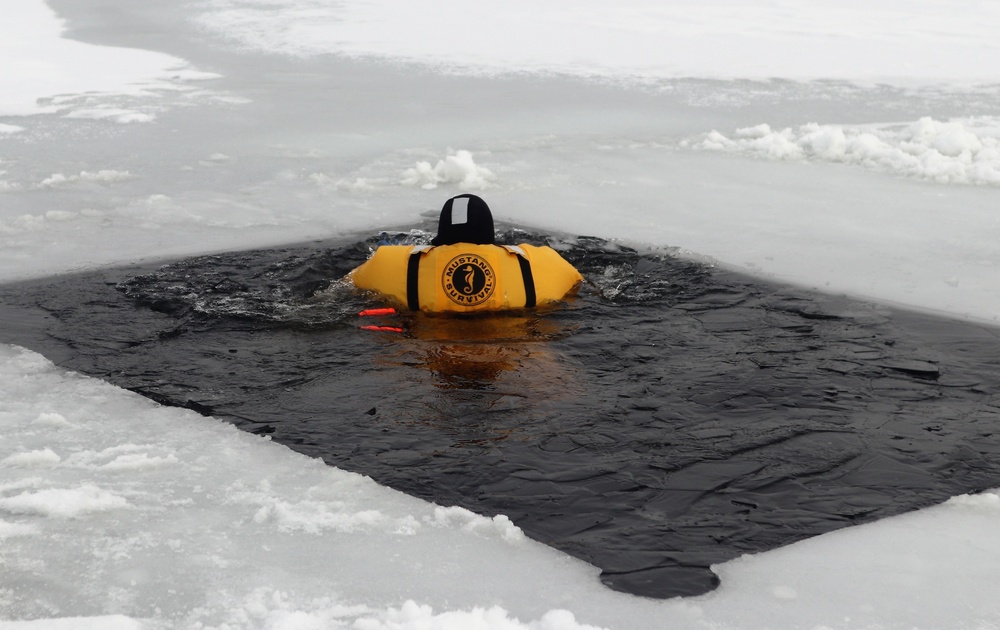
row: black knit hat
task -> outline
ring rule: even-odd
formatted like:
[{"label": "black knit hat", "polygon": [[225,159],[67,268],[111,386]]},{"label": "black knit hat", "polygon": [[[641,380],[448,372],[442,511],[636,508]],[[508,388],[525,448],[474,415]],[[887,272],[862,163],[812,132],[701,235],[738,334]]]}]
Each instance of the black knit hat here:
[{"label": "black knit hat", "polygon": [[494,244],[495,240],[494,224],[491,212],[486,202],[478,196],[470,194],[463,194],[447,200],[443,206],[441,211],[437,236],[431,241],[433,245],[449,245],[457,243]]}]

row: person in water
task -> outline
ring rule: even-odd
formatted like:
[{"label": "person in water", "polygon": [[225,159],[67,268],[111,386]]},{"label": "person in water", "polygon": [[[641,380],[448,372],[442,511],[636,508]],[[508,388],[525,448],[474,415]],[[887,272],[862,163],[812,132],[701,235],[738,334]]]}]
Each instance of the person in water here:
[{"label": "person in water", "polygon": [[370,259],[348,274],[355,287],[374,291],[413,310],[433,312],[472,312],[536,307],[560,301],[573,291],[582,280],[581,274],[552,248],[525,244],[503,246],[495,244],[494,219],[486,202],[477,195],[463,194],[446,201],[440,214],[438,233],[429,246],[384,245],[378,248]]}]

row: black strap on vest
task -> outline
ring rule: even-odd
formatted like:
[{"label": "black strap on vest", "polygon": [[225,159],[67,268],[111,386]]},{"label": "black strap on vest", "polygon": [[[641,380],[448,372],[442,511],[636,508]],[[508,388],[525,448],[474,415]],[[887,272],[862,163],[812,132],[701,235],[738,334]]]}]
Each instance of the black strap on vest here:
[{"label": "black strap on vest", "polygon": [[415,311],[419,311],[419,293],[418,289],[419,279],[419,266],[424,248],[416,248],[411,253],[408,260],[407,271],[407,304],[409,309]]},{"label": "black strap on vest", "polygon": [[525,308],[533,308],[536,304],[536,292],[530,263],[525,256],[518,254],[517,255],[525,291]]}]

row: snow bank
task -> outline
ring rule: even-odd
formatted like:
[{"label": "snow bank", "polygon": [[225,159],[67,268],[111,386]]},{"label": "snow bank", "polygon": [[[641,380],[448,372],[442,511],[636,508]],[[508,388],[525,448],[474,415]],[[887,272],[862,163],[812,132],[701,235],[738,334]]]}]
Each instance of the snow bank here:
[{"label": "snow bank", "polygon": [[[58,210],[49,210],[39,214],[25,214],[14,216],[6,220],[0,219],[0,235],[9,235],[17,237],[22,237],[27,234],[41,232],[52,229],[60,224],[69,223],[82,219],[98,219],[104,216],[102,212],[91,209],[84,209],[80,211]],[[10,190],[21,189],[19,184],[13,183]]]},{"label": "snow bank", "polygon": [[127,171],[121,171],[113,169],[102,169],[96,172],[82,171],[78,174],[67,176],[61,173],[56,173],[42,180],[38,185],[39,188],[55,188],[80,183],[111,184],[132,179],[134,177]]},{"label": "snow bank", "polygon": [[[798,619],[798,628],[840,627],[845,628],[974,628],[986,630],[1000,627],[1000,602],[993,593],[1000,570],[1000,538],[985,534],[1000,523],[1000,498],[996,491],[952,498],[944,504],[854,528],[841,530],[752,557],[746,557],[715,567],[722,581],[721,594],[730,597],[735,610],[744,604],[754,611],[754,622],[743,627],[775,627],[784,615]],[[851,585],[830,588],[825,582],[835,574]],[[942,608],[931,606],[924,598],[937,599]],[[730,627],[741,627],[740,619],[732,617]],[[731,591],[729,584],[741,584],[747,587]],[[963,583],[962,588],[952,590],[949,585]],[[771,602],[769,611],[762,602]]]},{"label": "snow bank", "polygon": [[43,466],[56,465],[62,460],[56,453],[49,448],[44,449],[12,454],[0,461],[0,466]]},{"label": "snow bank", "polygon": [[440,184],[454,183],[462,191],[481,191],[491,187],[493,182],[496,178],[492,171],[475,163],[471,152],[466,150],[460,150],[456,152],[450,151],[446,158],[439,160],[434,167],[427,161],[418,161],[414,167],[406,170],[403,174],[401,183],[405,185],[418,186],[426,190],[433,190]]},{"label": "snow bank", "polygon": [[[360,475],[344,472],[227,425],[184,410],[167,408],[98,380],[61,371],[34,352],[0,345],[0,493],[0,628],[220,628],[331,628],[374,629],[594,630],[557,604],[560,592],[575,581],[597,585],[593,568],[531,541],[505,517],[486,518],[463,509],[434,506],[387,489]],[[529,587],[517,582],[524,562],[545,564]],[[531,611],[526,618],[512,612],[512,608]]]},{"label": "snow bank", "polygon": [[436,612],[433,607],[408,600],[400,606],[379,611],[362,605],[348,605],[325,599],[303,602],[285,592],[259,588],[245,599],[242,608],[235,611],[220,625],[197,626],[202,630],[234,630],[243,628],[341,630],[602,630],[595,626],[578,623],[572,613],[562,610],[546,612],[538,621],[522,622],[498,606]]},{"label": "snow bank", "polygon": [[92,120],[106,120],[124,124],[140,122],[150,122],[156,118],[155,114],[150,112],[142,112],[111,106],[101,106],[97,107],[81,107],[73,110],[65,114],[65,118],[72,118]]},{"label": "snow bank", "polygon": [[512,543],[519,543],[525,540],[523,532],[505,515],[497,515],[490,519],[486,519],[464,508],[456,506],[449,507],[435,507],[433,518],[430,522],[439,527],[453,527],[487,537],[495,537],[501,540]]},{"label": "snow bank", "polygon": [[[399,151],[393,155],[383,156],[371,164],[364,166],[355,177],[322,173],[311,173],[306,179],[326,193],[347,193],[351,194],[386,193],[387,189],[395,187],[418,187],[429,192],[443,186],[459,192],[466,191],[479,192],[498,187],[497,177],[492,170],[476,162],[471,151],[463,149],[448,149],[445,156],[432,164],[432,160],[418,160],[411,166],[401,170],[392,171],[398,161],[412,158],[413,151]],[[283,175],[289,182],[300,178],[295,172],[288,172]]]},{"label": "snow bank", "polygon": [[46,516],[60,518],[75,518],[88,513],[105,511],[127,507],[127,499],[90,484],[85,484],[75,488],[48,488],[32,492],[26,492],[0,499],[0,512]]},{"label": "snow bank", "polygon": [[724,629],[997,627],[1000,617],[994,578],[1000,574],[1000,491],[957,497],[937,507],[833,533],[715,567],[723,582],[717,591],[697,598],[658,601],[611,592],[598,582],[595,569],[529,540],[505,517],[485,518],[463,509],[430,505],[190,411],[164,407],[101,381],[62,371],[35,353],[0,344],[0,536],[0,629],[122,628],[127,630],[324,628],[353,630],[578,630],[653,628]]},{"label": "snow bank", "polygon": [[996,82],[1000,43],[994,35],[1000,30],[1000,5],[982,2],[945,3],[934,0],[886,0],[875,6],[862,0],[816,0],[805,4],[797,0],[748,3],[742,0],[608,3],[602,0],[516,0],[469,3],[458,0],[439,0],[432,11],[420,3],[379,0],[361,3],[331,3],[324,0],[207,0],[196,20],[203,28],[232,43],[259,50],[298,56],[336,54],[402,59],[468,72],[554,72],[583,76],[647,81],[675,77],[833,79],[911,83]]},{"label": "snow bank", "polygon": [[51,618],[27,621],[0,621],[0,630],[150,630],[147,626],[140,621],[121,615],[106,615],[108,616]]},{"label": "snow bank", "polygon": [[[0,27],[0,58],[18,61],[0,64],[0,116],[27,115],[45,113],[62,113],[71,117],[110,120],[116,122],[142,122],[154,120],[156,111],[163,105],[150,98],[152,91],[190,90],[189,82],[219,76],[195,71],[183,60],[164,54],[142,50],[91,45],[62,38],[64,24],[43,1],[5,2]],[[13,125],[0,125],[0,135],[18,132],[20,128]]]},{"label": "snow bank", "polygon": [[992,117],[957,119],[944,122],[925,117],[908,124],[852,126],[810,124],[775,131],[767,124],[738,129],[730,138],[715,130],[698,139],[681,141],[681,147],[726,152],[778,160],[828,161],[862,165],[883,172],[948,184],[1000,185],[1000,119]]}]

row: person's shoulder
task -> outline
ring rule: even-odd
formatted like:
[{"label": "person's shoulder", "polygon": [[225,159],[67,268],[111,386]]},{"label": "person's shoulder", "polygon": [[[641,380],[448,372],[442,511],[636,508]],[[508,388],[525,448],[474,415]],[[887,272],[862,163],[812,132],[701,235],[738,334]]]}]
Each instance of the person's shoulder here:
[{"label": "person's shoulder", "polygon": [[[383,256],[388,253],[404,252],[407,253],[417,247],[413,245],[381,245],[376,248],[375,253],[383,252]],[[423,249],[427,249],[431,246],[422,246]]]},{"label": "person's shoulder", "polygon": [[404,264],[414,247],[409,245],[381,245],[375,249],[368,259],[348,274],[357,282],[370,283],[375,282],[374,278],[380,277],[389,272],[394,272],[399,265]]},{"label": "person's shoulder", "polygon": [[541,269],[556,270],[560,270],[577,280],[582,279],[582,277],[573,265],[568,261],[557,251],[548,245],[537,246],[526,244],[521,244],[517,246],[522,249],[526,254],[533,267]]},{"label": "person's shoulder", "polygon": [[372,259],[389,260],[405,259],[416,247],[412,245],[381,245],[372,254]]},{"label": "person's shoulder", "polygon": [[524,243],[515,246],[525,252],[529,259],[534,261],[557,260],[565,260],[556,250],[549,246],[545,245],[538,246]]}]

